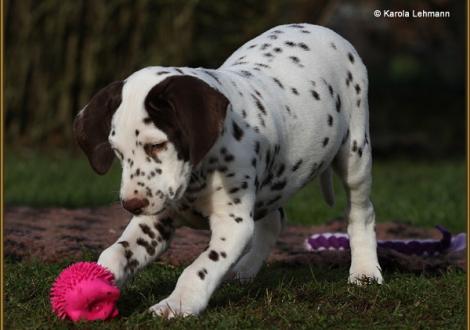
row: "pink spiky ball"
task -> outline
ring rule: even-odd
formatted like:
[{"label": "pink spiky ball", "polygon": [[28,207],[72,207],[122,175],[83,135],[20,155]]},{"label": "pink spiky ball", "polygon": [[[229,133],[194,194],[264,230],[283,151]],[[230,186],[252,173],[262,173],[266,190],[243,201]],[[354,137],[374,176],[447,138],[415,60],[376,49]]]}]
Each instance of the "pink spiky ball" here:
[{"label": "pink spiky ball", "polygon": [[82,320],[103,320],[116,317],[118,314],[116,303],[120,295],[120,290],[115,286],[113,274],[108,270],[94,262],[78,262],[64,269],[55,281],[51,289],[50,298],[53,312],[61,319],[68,318],[75,322]]}]

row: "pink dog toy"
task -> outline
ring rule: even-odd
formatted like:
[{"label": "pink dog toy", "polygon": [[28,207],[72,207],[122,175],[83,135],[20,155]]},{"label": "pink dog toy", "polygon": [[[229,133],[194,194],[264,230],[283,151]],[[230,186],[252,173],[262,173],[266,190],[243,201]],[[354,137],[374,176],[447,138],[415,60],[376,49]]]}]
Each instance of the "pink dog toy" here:
[{"label": "pink dog toy", "polygon": [[103,267],[94,262],[78,262],[68,267],[62,271],[55,281],[51,289],[50,299],[53,311],[60,319],[68,318],[75,322],[82,320],[103,320],[116,317],[118,314],[116,303],[120,295],[120,291],[114,284],[114,278],[113,274]]}]

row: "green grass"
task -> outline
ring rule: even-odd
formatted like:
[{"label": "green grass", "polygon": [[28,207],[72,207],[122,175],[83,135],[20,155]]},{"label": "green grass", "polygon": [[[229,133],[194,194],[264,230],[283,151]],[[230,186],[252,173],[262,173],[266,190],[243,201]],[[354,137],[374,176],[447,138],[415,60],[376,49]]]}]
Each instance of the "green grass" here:
[{"label": "green grass", "polygon": [[[182,269],[157,264],[153,264],[136,276],[123,291],[118,306],[121,316],[117,319],[106,322],[82,323],[76,328],[83,329],[247,329],[329,329],[463,329],[465,325],[465,294],[466,280],[465,273],[450,271],[440,276],[428,277],[392,272],[385,273],[385,284],[381,286],[375,284],[367,287],[357,287],[346,284],[347,268],[324,269],[306,267],[289,267],[274,265],[264,268],[253,283],[243,285],[236,282],[225,284],[216,291],[206,311],[201,316],[167,321],[152,317],[146,313],[147,309],[170,293]],[[57,320],[51,312],[48,297],[49,288],[58,272],[70,262],[65,261],[52,265],[35,262],[21,263],[5,263],[5,329],[69,329],[72,323]]]},{"label": "green grass", "polygon": [[[149,307],[169,295],[182,269],[154,263],[136,276],[123,291],[118,306],[122,315],[117,319],[107,322],[78,324],[79,329],[230,329],[234,328],[283,329],[331,328],[336,329],[461,329],[465,327],[465,304],[466,274],[455,270],[436,276],[417,275],[386,270],[384,274],[385,284],[360,288],[346,285],[347,269],[343,267],[338,268],[272,265],[264,268],[254,283],[243,285],[236,283],[224,284],[214,295],[207,310],[201,316],[169,321],[151,318],[146,312]],[[395,219],[415,225],[429,227],[440,223],[455,232],[465,230],[465,165],[463,161],[442,161],[434,163],[398,161],[377,161],[374,165],[374,183],[372,196],[379,222]],[[101,177],[94,174],[83,157],[70,157],[68,153],[39,156],[35,151],[28,154],[6,154],[5,202],[10,205],[78,207],[89,207],[109,204],[116,200],[119,183],[119,167],[115,166],[107,176]],[[57,320],[51,312],[48,300],[49,287],[60,271],[74,260],[65,260],[56,264],[46,264],[34,261],[18,262],[7,260],[5,266],[5,329],[66,329],[71,327],[71,323]],[[342,214],[345,203],[345,197],[336,180],[337,202],[336,208],[328,208],[322,200],[316,183],[311,184],[295,196],[288,206],[290,223],[303,224],[318,224]],[[96,260],[96,250],[85,259]]]},{"label": "green grass", "polygon": [[[375,161],[373,168],[373,186],[372,199],[375,205],[378,222],[397,220],[415,225],[428,227],[440,224],[447,226],[451,231],[462,231],[466,229],[465,214],[465,161],[416,162],[396,161]],[[26,205],[38,207],[52,206],[69,207],[90,207],[110,204],[117,201],[120,181],[120,168],[116,161],[111,171],[107,175],[99,176],[92,171],[83,155],[71,157],[68,153],[55,153],[42,156],[35,152],[10,153],[7,150],[5,166],[5,201],[7,205]],[[310,184],[296,195],[287,206],[290,224],[321,224],[332,218],[342,216],[345,205],[345,193],[335,178],[335,187],[337,202],[334,208],[327,207],[322,198],[316,181]]]}]

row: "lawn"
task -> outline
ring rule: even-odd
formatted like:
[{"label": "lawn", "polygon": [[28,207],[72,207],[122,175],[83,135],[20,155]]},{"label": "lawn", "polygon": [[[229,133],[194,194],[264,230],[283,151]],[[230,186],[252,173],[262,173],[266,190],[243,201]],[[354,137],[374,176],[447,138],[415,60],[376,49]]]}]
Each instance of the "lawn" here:
[{"label": "lawn", "polygon": [[[347,268],[320,268],[305,266],[288,266],[277,264],[264,267],[255,282],[247,285],[236,283],[224,284],[215,294],[207,310],[200,317],[168,321],[152,318],[145,313],[146,309],[170,293],[182,269],[156,263],[139,273],[122,292],[119,306],[121,318],[103,323],[80,324],[77,328],[90,329],[152,329],[167,328],[182,329],[275,328],[279,329],[326,328],[342,329],[387,328],[431,328],[461,329],[465,327],[465,302],[466,274],[454,269],[439,275],[418,275],[388,270],[384,272],[385,284],[358,288],[346,284]],[[374,187],[372,196],[377,212],[377,221],[389,221],[395,219],[415,225],[429,227],[440,223],[455,233],[466,230],[465,213],[465,165],[463,161],[442,161],[433,163],[400,161],[377,161],[374,166]],[[41,157],[35,152],[6,154],[5,201],[7,205],[86,207],[110,204],[116,200],[119,183],[119,169],[116,165],[108,176],[99,177],[92,172],[83,157],[77,158],[63,152]],[[5,329],[19,329],[70,328],[70,323],[59,321],[51,314],[48,302],[48,291],[54,279],[65,266],[77,260],[65,260],[57,264],[47,264],[36,261],[16,262],[7,259],[5,265]],[[321,198],[315,182],[298,193],[288,206],[289,223],[302,224],[316,224],[341,215],[345,203],[344,194],[336,181],[337,205],[332,209],[327,208]],[[90,251],[87,260],[96,260],[96,251]]]},{"label": "lawn", "polygon": [[[441,276],[429,277],[390,272],[385,273],[386,282],[383,286],[356,287],[345,284],[347,269],[321,269],[305,266],[288,268],[277,265],[264,268],[255,282],[245,285],[237,283],[226,284],[217,290],[211,301],[207,311],[198,317],[168,321],[151,318],[145,310],[170,293],[182,269],[155,264],[139,273],[123,292],[118,305],[122,317],[112,321],[80,324],[79,329],[233,329],[299,329],[306,328],[363,329],[367,328],[380,329],[463,329],[465,322],[465,274],[451,271]],[[69,262],[65,261],[59,264],[27,263],[6,263],[5,298],[6,304],[5,329],[66,329],[70,327],[70,322],[58,321],[50,311],[48,292],[54,278]]]}]

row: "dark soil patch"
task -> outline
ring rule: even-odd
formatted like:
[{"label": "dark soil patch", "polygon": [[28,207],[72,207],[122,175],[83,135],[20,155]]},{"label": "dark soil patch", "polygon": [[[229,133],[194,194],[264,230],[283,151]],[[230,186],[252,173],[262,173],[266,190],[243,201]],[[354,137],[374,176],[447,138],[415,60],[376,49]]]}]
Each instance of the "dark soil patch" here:
[{"label": "dark soil patch", "polygon": [[[104,207],[92,209],[66,209],[50,208],[38,209],[26,207],[6,207],[4,215],[4,255],[15,260],[25,260],[33,258],[48,262],[54,262],[63,258],[81,259],[84,253],[91,251],[97,254],[116,240],[129,222],[130,216],[117,205],[112,207]],[[310,234],[328,232],[345,232],[347,223],[341,219],[335,219],[322,226],[288,226],[282,234],[268,261],[269,263],[278,262],[285,264],[312,264],[316,266],[331,266],[348,265],[350,261],[349,252],[334,251],[324,251],[320,253],[307,252],[304,248],[304,241]],[[379,250],[379,257],[383,269],[395,269],[420,273],[442,271],[455,266],[466,270],[466,251],[441,256],[427,257],[408,256],[389,250]],[[207,246],[210,232],[183,227],[177,230],[170,249],[158,260],[173,265],[188,265]],[[440,234],[434,229],[413,227],[399,222],[379,223],[376,228],[378,239],[417,238],[429,238],[440,239]]]}]

